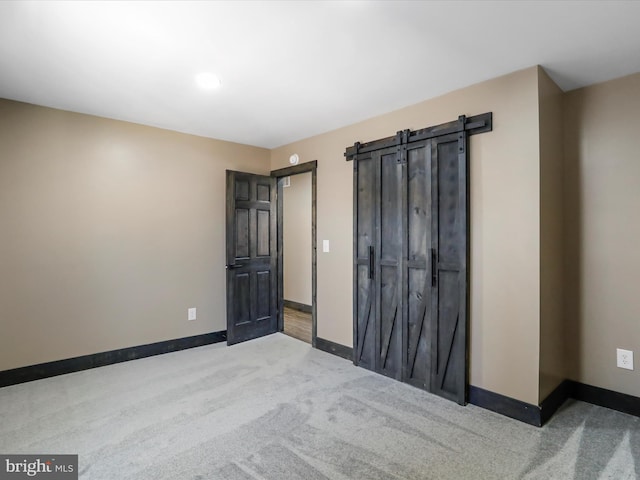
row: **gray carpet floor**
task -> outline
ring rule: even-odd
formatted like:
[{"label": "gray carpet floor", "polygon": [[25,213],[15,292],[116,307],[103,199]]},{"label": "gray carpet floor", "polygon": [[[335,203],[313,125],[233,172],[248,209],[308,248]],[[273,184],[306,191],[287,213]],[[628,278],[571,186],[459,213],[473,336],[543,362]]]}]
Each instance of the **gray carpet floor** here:
[{"label": "gray carpet floor", "polygon": [[577,401],[569,401],[544,428],[536,428],[470,405],[463,407],[404,384],[353,366],[350,362],[312,348],[307,344],[279,333],[231,347],[217,344],[95,369],[0,389],[0,453],[79,454],[80,478],[96,480],[297,479],[608,479],[640,479],[640,419]]}]

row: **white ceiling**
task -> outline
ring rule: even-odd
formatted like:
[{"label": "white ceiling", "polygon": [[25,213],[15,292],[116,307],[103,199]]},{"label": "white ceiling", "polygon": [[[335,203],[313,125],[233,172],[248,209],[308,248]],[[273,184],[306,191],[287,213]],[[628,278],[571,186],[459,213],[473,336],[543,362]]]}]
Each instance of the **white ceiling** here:
[{"label": "white ceiling", "polygon": [[[0,97],[270,148],[318,134],[439,95],[472,84],[540,63],[565,91],[640,71],[640,1],[469,1],[304,1],[116,2],[0,1]],[[205,70],[219,73],[223,86],[210,93],[196,87],[194,75]]]}]

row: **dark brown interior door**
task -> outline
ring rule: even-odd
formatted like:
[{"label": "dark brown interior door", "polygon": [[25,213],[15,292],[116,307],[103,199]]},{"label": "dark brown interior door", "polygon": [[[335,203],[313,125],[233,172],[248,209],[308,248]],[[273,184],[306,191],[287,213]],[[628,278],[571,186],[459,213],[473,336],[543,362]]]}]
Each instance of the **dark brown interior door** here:
[{"label": "dark brown interior door", "polygon": [[227,171],[226,186],[226,231],[227,341],[229,345],[277,332],[277,323],[276,294],[277,290],[276,269],[276,187],[275,178],[241,172]]}]

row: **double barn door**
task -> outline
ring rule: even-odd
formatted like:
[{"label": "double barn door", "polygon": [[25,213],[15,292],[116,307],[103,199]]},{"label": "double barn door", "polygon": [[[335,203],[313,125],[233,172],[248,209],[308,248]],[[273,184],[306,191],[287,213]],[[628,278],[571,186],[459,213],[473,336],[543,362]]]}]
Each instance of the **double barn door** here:
[{"label": "double barn door", "polygon": [[[355,364],[411,384],[463,404],[466,400],[467,380],[468,226],[467,135],[463,124],[458,132],[415,141],[411,137],[415,132],[399,132],[393,146],[359,154],[359,143],[350,152],[354,162],[354,360]],[[379,141],[382,145],[391,143],[392,136],[387,142]]]}]

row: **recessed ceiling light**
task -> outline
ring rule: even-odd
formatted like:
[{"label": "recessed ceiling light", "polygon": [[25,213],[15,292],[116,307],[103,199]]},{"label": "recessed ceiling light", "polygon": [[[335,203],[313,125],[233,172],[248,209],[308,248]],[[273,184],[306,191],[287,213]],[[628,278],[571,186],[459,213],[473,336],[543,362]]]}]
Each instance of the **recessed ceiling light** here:
[{"label": "recessed ceiling light", "polygon": [[196,82],[201,88],[209,90],[215,89],[221,86],[221,80],[216,74],[208,72],[204,72],[196,75]]}]

